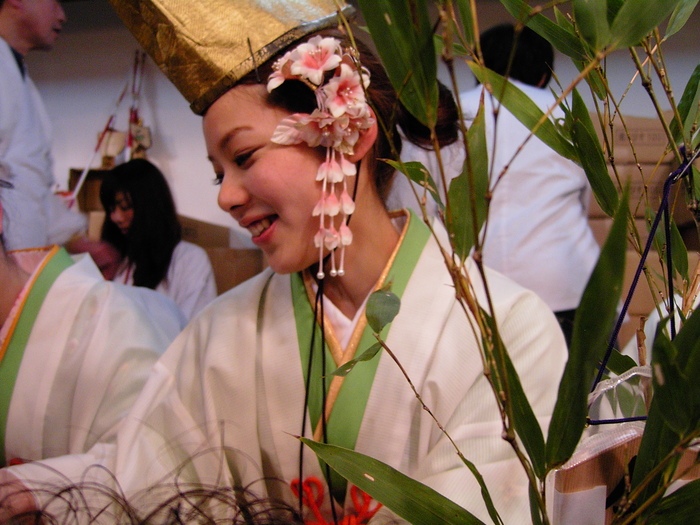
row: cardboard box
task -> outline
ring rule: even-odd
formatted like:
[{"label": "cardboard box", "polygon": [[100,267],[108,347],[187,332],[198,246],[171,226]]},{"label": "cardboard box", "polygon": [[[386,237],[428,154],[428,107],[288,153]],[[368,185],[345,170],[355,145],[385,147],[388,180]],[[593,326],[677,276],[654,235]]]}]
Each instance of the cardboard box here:
[{"label": "cardboard box", "polygon": [[262,251],[258,249],[238,249],[230,248],[230,229],[226,227],[183,216],[178,216],[182,227],[182,236],[183,240],[196,244],[204,248],[208,255],[214,271],[218,294],[222,293],[262,271],[265,266]]},{"label": "cardboard box", "polygon": [[[624,347],[634,335],[639,325],[639,318],[650,314],[661,299],[659,290],[665,290],[664,282],[665,278],[661,273],[662,263],[657,252],[652,250],[647,257],[646,266],[651,273],[655,288],[653,292],[643,272],[642,273],[630,303],[628,311],[628,317],[620,332],[618,339],[620,347]],[[627,253],[621,301],[624,302],[630,289],[641,256],[631,249]],[[693,272],[700,259],[700,253],[695,251],[688,251],[688,258],[689,273]]]},{"label": "cardboard box", "polygon": [[[605,158],[613,157],[616,164],[643,163],[665,163],[672,162],[674,158],[672,153],[666,151],[668,140],[661,123],[658,118],[651,118],[624,116],[621,118],[618,116],[613,122],[612,130],[606,123],[606,134],[611,144],[611,152],[604,151]],[[597,114],[592,113],[591,118],[601,143],[605,149],[605,143]],[[667,123],[672,119],[672,112],[665,112],[664,117]]]},{"label": "cardboard box", "polygon": [[[614,185],[619,189],[620,195],[625,184],[629,183],[629,205],[636,218],[644,218],[647,206],[652,208],[656,213],[661,202],[664,183],[667,177],[676,169],[672,164],[667,163],[662,165],[650,164],[621,164],[616,166],[619,183],[611,166],[607,166]],[[607,217],[592,195],[589,210],[589,217]],[[678,183],[672,188],[669,202],[674,202],[679,191],[682,191],[682,185]],[[683,194],[679,194],[680,202],[684,206]]]},{"label": "cardboard box", "polygon": [[[88,172],[85,180],[78,194],[77,199],[79,210],[84,212],[99,211],[104,211],[101,203],[99,194],[101,184],[104,174],[108,170],[96,169],[91,169]],[[71,192],[75,188],[84,169],[71,168],[69,172],[69,189]]]},{"label": "cardboard box", "polygon": [[[592,230],[598,245],[602,247],[612,227],[613,219],[606,216],[607,217],[597,217],[589,218],[589,224]],[[641,240],[642,246],[647,242],[649,230],[645,219],[635,219],[635,224]],[[631,249],[634,247],[630,244],[629,248]],[[628,233],[628,239],[630,238],[629,231]]]}]

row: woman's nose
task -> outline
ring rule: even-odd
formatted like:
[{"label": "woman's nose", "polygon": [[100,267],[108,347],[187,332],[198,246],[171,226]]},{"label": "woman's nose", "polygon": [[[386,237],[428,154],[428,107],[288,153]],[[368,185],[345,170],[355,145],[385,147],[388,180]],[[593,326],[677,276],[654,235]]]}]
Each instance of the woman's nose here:
[{"label": "woman's nose", "polygon": [[219,189],[218,200],[218,204],[221,209],[228,213],[234,213],[236,209],[245,204],[249,199],[249,195],[243,184],[234,177],[229,175],[224,175]]}]

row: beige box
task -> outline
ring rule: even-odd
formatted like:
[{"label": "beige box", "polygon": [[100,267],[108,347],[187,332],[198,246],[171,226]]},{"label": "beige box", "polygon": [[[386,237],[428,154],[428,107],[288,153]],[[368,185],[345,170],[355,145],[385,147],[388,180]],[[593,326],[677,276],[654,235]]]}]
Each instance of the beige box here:
[{"label": "beige box", "polygon": [[[651,207],[656,212],[660,206],[665,179],[676,169],[672,164],[667,163],[662,165],[650,164],[621,164],[616,166],[617,177],[611,166],[607,165],[609,172],[615,186],[620,190],[629,182],[629,205],[636,218],[644,218],[647,207]],[[591,202],[589,208],[589,217],[607,217],[598,204],[595,197],[591,197]],[[683,193],[679,193],[682,187],[681,183],[676,183],[672,189],[669,198],[671,203],[675,202],[677,197],[680,197],[679,205],[684,206]]]},{"label": "beige box", "polygon": [[[612,129],[606,126],[606,134],[611,142],[611,153],[604,149],[604,153],[608,158],[612,152],[616,164],[643,163],[665,163],[672,162],[674,158],[670,152],[666,152],[668,140],[662,125],[658,118],[622,116],[622,120],[619,116],[613,122]],[[601,143],[606,148],[597,114],[592,113],[591,118]],[[668,112],[664,115],[666,122],[671,122],[672,114]]]},{"label": "beige box", "polygon": [[[613,219],[606,216],[604,217],[595,217],[589,218],[589,224],[596,240],[598,244],[602,247],[612,227]],[[641,244],[643,248],[648,239],[649,229],[645,219],[637,218],[639,219],[635,219],[635,225],[639,234]],[[629,249],[633,249],[633,246],[630,241]],[[630,239],[630,233],[628,228],[628,239]]]},{"label": "beige box", "polygon": [[214,271],[218,294],[222,293],[262,271],[265,266],[262,251],[257,249],[235,249],[229,247],[230,232],[229,228],[209,223],[180,215],[179,219],[182,227],[182,236],[183,240],[196,244],[204,248],[208,255]]},{"label": "beige box", "polygon": [[[100,199],[100,189],[104,173],[108,170],[96,169],[91,169],[88,172],[85,180],[77,196],[77,201],[80,211],[86,212],[99,211],[104,211]],[[72,192],[82,175],[83,169],[72,168],[69,172],[69,188]]]}]

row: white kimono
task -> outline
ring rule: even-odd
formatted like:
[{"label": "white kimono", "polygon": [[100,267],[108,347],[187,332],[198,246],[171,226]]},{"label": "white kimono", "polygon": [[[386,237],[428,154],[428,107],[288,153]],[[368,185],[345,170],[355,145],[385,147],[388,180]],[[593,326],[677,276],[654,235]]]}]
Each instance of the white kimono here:
[{"label": "white kimono", "polygon": [[0,37],[0,178],[7,179],[14,185],[14,189],[0,191],[0,199],[7,216],[4,220],[3,233],[8,250],[42,247],[52,244],[63,244],[75,234],[86,229],[87,223],[85,217],[68,209],[57,195],[53,194],[54,180],[51,150],[52,137],[49,120],[41,98],[34,84],[26,73],[23,78],[10,46]]},{"label": "white kimono", "polygon": [[[172,299],[178,306],[188,320],[213,300],[217,295],[215,279],[211,263],[205,250],[199,246],[185,241],[180,241],[173,251],[171,262],[165,279],[156,287],[156,291]],[[124,265],[115,277],[113,281],[129,285],[133,285],[133,268]]]},{"label": "white kimono", "polygon": [[[306,358],[313,314],[300,275],[278,275],[268,270],[221,296],[192,321],[155,366],[151,377],[119,434],[115,460],[109,447],[96,447],[89,456],[62,458],[48,464],[76,480],[101,455],[133,502],[139,504],[137,492],[163,480],[245,486],[261,496],[279,497],[296,504],[288,483],[299,476],[299,442],[292,436],[314,434],[307,417],[303,428]],[[386,278],[401,297],[401,310],[388,329],[387,344],[396,354],[423,398],[465,454],[479,468],[506,523],[522,523],[529,515],[526,479],[509,445],[501,437],[502,425],[492,391],[483,374],[479,348],[465,313],[455,300],[454,289],[438,247],[421,221],[415,215]],[[488,519],[478,486],[446,438],[421,406],[395,363],[384,353],[368,363],[359,363],[344,381],[328,423],[330,442],[344,444],[387,463],[438,490],[483,519]],[[550,418],[567,353],[561,330],[547,307],[535,294],[490,271],[488,277],[501,333],[536,415],[544,426]],[[325,478],[315,454],[304,448],[303,477]],[[362,316],[357,329],[364,339],[350,338],[361,354],[374,339]],[[43,469],[13,471],[26,481],[47,474]],[[322,511],[330,518],[327,486]],[[346,512],[354,511],[350,496],[345,498]],[[326,339],[333,346],[334,335],[328,326]],[[155,504],[146,491],[142,504]],[[320,379],[312,373],[312,381],[317,387]],[[310,407],[311,419],[319,408]]]},{"label": "white kimono", "polygon": [[[185,321],[173,303],[152,290],[142,290],[106,282],[90,257],[82,254],[75,264],[64,250],[55,247],[41,260],[47,249],[17,254],[19,261],[29,256],[41,262],[16,305],[16,309],[4,325],[0,338],[0,347],[7,350],[2,365],[14,358],[20,360],[7,412],[4,453],[6,460],[35,460],[60,455],[86,452],[95,442],[113,440],[118,422],[123,419],[140,392],[155,361],[180,331]],[[26,343],[17,344],[16,338],[26,338]]]}]

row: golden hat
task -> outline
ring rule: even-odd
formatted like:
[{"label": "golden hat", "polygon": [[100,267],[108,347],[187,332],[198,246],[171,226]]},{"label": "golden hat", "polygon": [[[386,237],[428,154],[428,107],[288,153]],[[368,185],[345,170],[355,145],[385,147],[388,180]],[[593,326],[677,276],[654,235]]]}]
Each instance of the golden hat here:
[{"label": "golden hat", "polygon": [[337,23],[337,11],[348,7],[340,0],[109,0],[116,12],[141,45],[187,100],[194,113],[202,115],[213,102],[232,87],[241,78],[265,62],[276,53],[307,34]]}]

